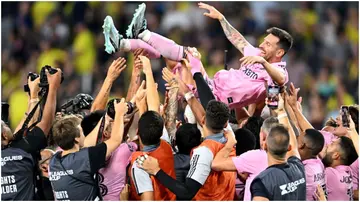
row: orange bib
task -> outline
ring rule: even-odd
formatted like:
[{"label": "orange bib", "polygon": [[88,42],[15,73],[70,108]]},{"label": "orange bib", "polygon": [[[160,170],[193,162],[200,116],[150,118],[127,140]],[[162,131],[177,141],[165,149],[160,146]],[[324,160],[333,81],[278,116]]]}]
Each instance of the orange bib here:
[{"label": "orange bib", "polygon": [[[136,160],[138,156],[143,155],[144,153],[157,159],[159,163],[160,168],[166,173],[173,178],[176,179],[176,176],[174,166],[174,159],[171,147],[165,140],[161,140],[160,145],[157,149],[151,152],[140,152],[138,151],[133,153],[131,159],[131,164],[128,171],[130,176],[132,176],[132,171],[131,169],[133,164]],[[176,195],[174,194],[160,183],[154,176],[150,176],[152,182],[154,193],[154,200],[159,201],[163,201],[176,200]],[[140,196],[137,194],[135,186],[132,178],[130,177],[131,185],[129,200],[141,200]]]}]

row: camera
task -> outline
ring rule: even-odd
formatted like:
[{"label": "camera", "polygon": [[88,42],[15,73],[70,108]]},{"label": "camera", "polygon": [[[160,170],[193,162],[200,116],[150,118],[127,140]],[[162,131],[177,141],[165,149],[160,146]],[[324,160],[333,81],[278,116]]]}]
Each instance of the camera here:
[{"label": "camera", "polygon": [[[48,91],[48,85],[49,87],[47,76],[45,70],[47,69],[50,74],[55,74],[57,71],[57,69],[55,69],[48,65],[45,65],[41,70],[39,75],[35,73],[31,72],[28,73],[28,79],[30,76],[31,81],[33,81],[39,77],[40,75],[40,80],[39,87],[41,88],[39,94],[39,96],[41,96],[45,95]],[[30,93],[29,85],[27,84],[25,85],[24,86],[24,91]],[[63,82],[64,78],[64,76],[62,72],[61,74],[61,83]]]},{"label": "camera", "polygon": [[[107,107],[107,115],[113,119],[115,118],[115,114],[114,101],[117,103],[118,103],[122,100],[115,98],[117,99],[113,99],[108,102]],[[131,114],[132,113],[134,109],[134,105],[130,102],[127,102],[127,105],[128,109],[127,114]]]},{"label": "camera", "polygon": [[[33,81],[39,77],[39,75],[35,73],[31,72],[29,72],[27,78],[30,78],[31,81]],[[24,90],[26,93],[27,91],[30,96],[30,89],[28,83],[25,85],[24,86]]]},{"label": "camera", "polygon": [[[94,99],[90,95],[86,94],[79,94],[72,99],[67,102],[61,106],[61,111],[68,114],[77,114],[82,110],[90,109],[92,105],[92,103]],[[70,106],[71,108],[71,109],[67,111],[67,110]]]}]

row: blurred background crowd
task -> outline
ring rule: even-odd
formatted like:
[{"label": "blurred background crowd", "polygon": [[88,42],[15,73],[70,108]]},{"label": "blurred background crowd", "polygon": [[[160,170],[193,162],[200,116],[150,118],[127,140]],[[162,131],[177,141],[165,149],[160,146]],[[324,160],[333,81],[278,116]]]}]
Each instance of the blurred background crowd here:
[{"label": "blurred background crowd", "polygon": [[[121,53],[109,56],[104,50],[104,39],[102,31],[103,18],[107,15],[111,15],[120,33],[124,35],[133,14],[139,2],[2,2],[1,26],[2,32],[1,45],[1,100],[10,103],[10,128],[15,128],[23,116],[27,107],[23,103],[27,101],[27,95],[23,90],[23,86],[26,82],[28,72],[40,72],[41,67],[48,64],[63,69],[65,78],[59,93],[58,107],[79,93],[87,93],[95,97],[100,88],[109,66],[114,59],[120,56],[126,57],[128,61],[128,68],[115,83],[112,89],[111,97],[122,97],[126,93],[131,74],[133,55]],[[229,22],[238,30],[255,46],[260,43],[267,28],[274,26],[287,30],[294,38],[294,46],[285,58],[290,81],[301,88],[300,94],[303,98],[303,111],[315,128],[319,129],[330,116],[336,116],[340,106],[358,103],[359,45],[359,22],[358,2],[254,2],[210,2],[213,6],[223,13]],[[182,45],[196,47],[202,53],[202,62],[211,76],[219,70],[224,68],[224,51],[228,49],[227,60],[228,68],[239,68],[240,53],[227,40],[219,22],[203,16],[204,10],[199,9],[196,2],[147,2],[146,17],[149,30],[165,36]],[[166,65],[163,60],[153,60],[152,65],[156,80],[161,88],[164,88],[160,69]],[[160,89],[161,93],[166,89]]]}]

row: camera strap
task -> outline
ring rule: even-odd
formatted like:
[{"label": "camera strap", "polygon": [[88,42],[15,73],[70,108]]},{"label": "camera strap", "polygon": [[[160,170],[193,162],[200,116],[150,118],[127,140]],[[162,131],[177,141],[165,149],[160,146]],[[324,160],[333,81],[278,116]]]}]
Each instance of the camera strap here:
[{"label": "camera strap", "polygon": [[105,124],[105,119],[106,113],[105,113],[102,118],[99,129],[97,139],[97,144],[101,144],[99,143],[103,142],[103,135]]},{"label": "camera strap", "polygon": [[[34,107],[28,115],[25,120],[23,124],[21,129],[15,134],[15,139],[20,138],[27,135],[27,131],[28,131],[34,127],[40,122],[42,118],[43,108],[41,104],[44,100],[44,97],[42,97]],[[34,115],[36,111],[39,106],[40,106],[40,112],[38,120],[31,125],[29,128],[28,125],[30,121]]]}]

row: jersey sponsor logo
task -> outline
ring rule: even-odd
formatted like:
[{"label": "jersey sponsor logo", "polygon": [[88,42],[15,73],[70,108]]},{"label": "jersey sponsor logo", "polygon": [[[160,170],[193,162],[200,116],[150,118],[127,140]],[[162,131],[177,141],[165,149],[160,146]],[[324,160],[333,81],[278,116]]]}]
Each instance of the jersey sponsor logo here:
[{"label": "jersey sponsor logo", "polygon": [[11,176],[2,176],[1,179],[1,194],[17,193],[15,192],[17,192],[17,187],[15,177],[14,175],[9,175]]},{"label": "jersey sponsor logo", "polygon": [[233,98],[232,97],[228,97],[227,99],[229,104],[233,103]]},{"label": "jersey sponsor logo", "polygon": [[9,161],[19,161],[23,159],[23,156],[19,155],[15,156],[7,156],[3,158],[2,156],[1,159],[1,166],[7,165],[6,164],[6,162]]},{"label": "jersey sponsor logo", "polygon": [[297,190],[298,185],[305,183],[305,178],[302,178],[293,182],[288,183],[280,186],[279,187],[281,191],[281,195],[285,195],[293,192]]},{"label": "jersey sponsor logo", "polygon": [[258,80],[258,74],[253,71],[250,69],[246,67],[247,68],[243,68],[243,70],[244,74],[251,78],[256,80],[257,78]]}]

